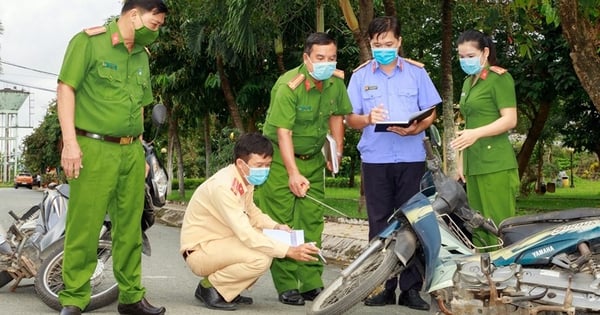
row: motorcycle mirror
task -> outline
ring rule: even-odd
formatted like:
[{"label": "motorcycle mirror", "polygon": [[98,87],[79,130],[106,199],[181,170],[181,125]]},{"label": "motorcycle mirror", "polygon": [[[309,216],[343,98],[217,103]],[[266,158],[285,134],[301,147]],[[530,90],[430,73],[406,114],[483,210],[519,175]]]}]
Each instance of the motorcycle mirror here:
[{"label": "motorcycle mirror", "polygon": [[152,112],[152,120],[155,125],[155,126],[159,126],[163,124],[164,124],[167,115],[167,111],[166,107],[162,104],[159,103],[154,106]]},{"label": "motorcycle mirror", "polygon": [[429,137],[431,141],[433,146],[437,147],[441,147],[441,137],[439,131],[435,125],[433,123],[429,128]]}]

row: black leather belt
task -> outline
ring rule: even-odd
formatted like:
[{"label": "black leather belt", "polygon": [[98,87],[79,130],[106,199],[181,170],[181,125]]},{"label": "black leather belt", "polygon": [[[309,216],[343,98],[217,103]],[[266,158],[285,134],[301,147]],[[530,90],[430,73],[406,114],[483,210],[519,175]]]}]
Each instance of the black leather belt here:
[{"label": "black leather belt", "polygon": [[182,255],[184,260],[185,262],[187,258],[187,257],[195,251],[193,250],[185,250]]},{"label": "black leather belt", "polygon": [[294,155],[295,157],[301,160],[307,160],[311,159],[314,155],[314,154],[309,155],[295,154]]},{"label": "black leather belt", "polygon": [[138,140],[139,136],[117,137],[110,136],[106,135],[101,135],[93,133],[77,128],[76,127],[75,132],[78,135],[85,136],[93,139],[111,142],[116,143],[123,145],[127,145],[133,143],[137,138]]}]

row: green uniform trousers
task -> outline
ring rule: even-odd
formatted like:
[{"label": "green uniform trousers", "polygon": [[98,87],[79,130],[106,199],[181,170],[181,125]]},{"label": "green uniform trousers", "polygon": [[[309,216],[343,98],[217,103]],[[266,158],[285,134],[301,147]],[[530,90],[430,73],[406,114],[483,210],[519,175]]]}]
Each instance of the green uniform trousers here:
[{"label": "green uniform trousers", "polygon": [[[268,180],[255,191],[255,200],[260,209],[274,220],[280,223],[289,225],[292,229],[304,230],[305,242],[316,242],[317,246],[321,247],[321,236],[324,226],[323,216],[324,209],[308,198],[297,198],[289,189],[289,179],[278,148],[275,144],[273,159]],[[273,259],[271,267],[272,278],[276,289],[279,294],[286,291],[296,289],[303,293],[314,289],[323,287],[321,276],[323,272],[323,266],[320,261],[310,262],[299,262],[289,258]],[[296,159],[296,163],[300,173],[308,179],[310,183],[308,194],[322,201],[324,197],[324,172],[325,160],[320,152],[307,160]]]},{"label": "green uniform trousers", "polygon": [[[466,176],[468,201],[471,208],[482,213],[483,217],[490,218],[498,225],[505,219],[515,216],[516,210],[516,199],[519,187],[518,169],[510,169],[487,174]],[[497,237],[481,229],[476,229],[473,234],[473,241],[476,246],[488,246],[498,244]]]},{"label": "green uniform trousers", "polygon": [[128,304],[137,302],[143,298],[145,291],[141,284],[141,265],[142,235],[140,223],[144,200],[145,157],[141,143],[137,140],[131,144],[124,145],[78,136],[78,142],[83,153],[82,160],[83,167],[78,178],[70,180],[70,195],[67,216],[63,265],[63,280],[66,288],[58,294],[61,305],[74,305],[84,310],[90,300],[91,288],[90,279],[97,265],[97,248],[100,230],[107,212],[112,223],[112,252],[113,272],[119,286],[119,302]]}]

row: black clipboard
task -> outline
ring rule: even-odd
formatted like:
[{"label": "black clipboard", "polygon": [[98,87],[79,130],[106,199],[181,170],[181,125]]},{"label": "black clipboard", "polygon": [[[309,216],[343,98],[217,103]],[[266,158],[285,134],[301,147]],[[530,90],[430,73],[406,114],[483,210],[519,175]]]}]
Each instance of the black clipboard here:
[{"label": "black clipboard", "polygon": [[433,111],[435,110],[436,106],[413,113],[408,120],[404,121],[388,121],[376,122],[374,132],[388,132],[387,128],[394,126],[406,128],[416,121],[418,122],[430,116]]}]

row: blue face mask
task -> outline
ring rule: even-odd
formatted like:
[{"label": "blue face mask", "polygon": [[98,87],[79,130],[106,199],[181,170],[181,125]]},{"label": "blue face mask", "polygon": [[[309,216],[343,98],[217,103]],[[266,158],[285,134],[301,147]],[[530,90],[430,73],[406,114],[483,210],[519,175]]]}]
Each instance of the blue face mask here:
[{"label": "blue face mask", "polygon": [[321,81],[329,79],[333,74],[336,68],[337,62],[324,62],[314,63],[309,59],[312,65],[313,69],[313,71],[309,73],[313,78],[319,81]]},{"label": "blue face mask", "polygon": [[481,71],[483,67],[480,62],[481,56],[477,56],[475,57],[465,58],[461,58],[459,59],[461,68],[465,73],[469,75],[473,75],[477,74]]},{"label": "blue face mask", "polygon": [[397,52],[398,48],[394,47],[390,48],[372,48],[372,54],[374,58],[378,63],[383,65],[387,65],[393,62],[397,56]]},{"label": "blue face mask", "polygon": [[246,177],[247,181],[251,184],[256,186],[259,185],[263,184],[267,179],[271,168],[267,167],[259,168],[255,167],[251,167],[247,164],[244,162],[249,169],[249,173]]}]

